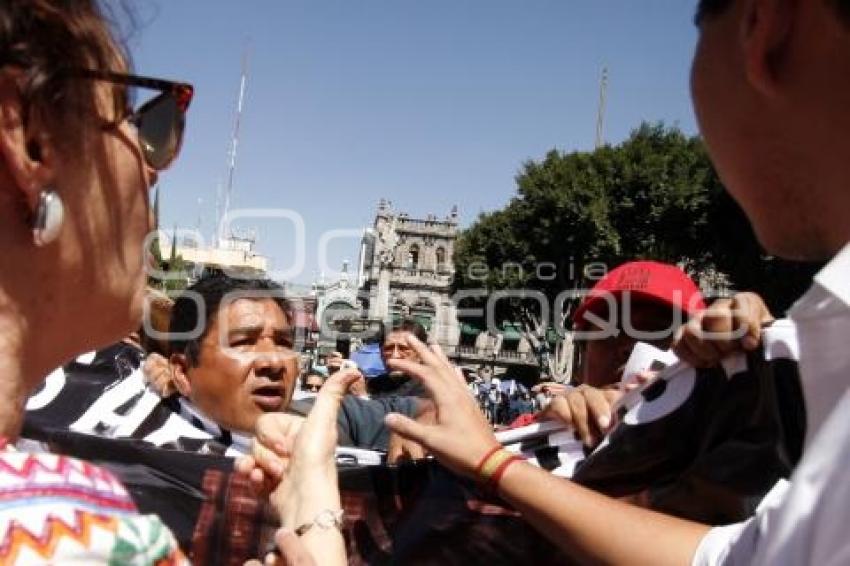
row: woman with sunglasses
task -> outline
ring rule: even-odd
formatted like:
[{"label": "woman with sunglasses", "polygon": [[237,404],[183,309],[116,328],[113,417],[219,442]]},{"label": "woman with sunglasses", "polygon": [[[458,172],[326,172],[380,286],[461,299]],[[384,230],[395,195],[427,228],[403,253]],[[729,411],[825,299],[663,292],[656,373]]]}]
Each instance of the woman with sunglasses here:
[{"label": "woman with sunglasses", "polygon": [[[145,288],[143,241],[152,228],[148,189],[179,151],[185,114],[193,93],[190,85],[130,76],[126,56],[110,30],[95,0],[6,0],[0,4],[0,284],[0,460],[0,564],[72,563],[171,564],[185,561],[170,532],[156,517],[138,515],[125,489],[109,472],[87,463],[57,455],[17,452],[9,448],[19,436],[25,400],[51,370],[82,352],[118,340],[140,326]],[[129,89],[138,87],[154,91],[154,98],[135,110],[129,107]]]}]

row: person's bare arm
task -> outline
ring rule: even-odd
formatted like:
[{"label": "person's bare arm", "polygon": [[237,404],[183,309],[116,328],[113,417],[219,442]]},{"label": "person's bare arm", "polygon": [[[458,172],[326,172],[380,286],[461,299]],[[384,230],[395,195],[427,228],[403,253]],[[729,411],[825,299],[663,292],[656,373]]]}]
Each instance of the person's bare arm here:
[{"label": "person's bare arm", "polygon": [[[507,468],[498,486],[499,493],[520,512],[529,523],[567,553],[591,563],[664,566],[689,564],[700,541],[710,527],[667,516],[618,501],[584,488],[523,462],[517,462]],[[477,465],[498,443],[480,411],[455,377],[452,367],[438,347],[430,349],[412,337],[409,344],[415,348],[424,362],[420,364],[402,360],[388,362],[390,366],[422,380],[431,393],[436,407],[436,422],[432,425],[424,425],[397,414],[387,416],[387,423],[396,432],[423,444],[445,465],[457,473],[475,478]]]}]

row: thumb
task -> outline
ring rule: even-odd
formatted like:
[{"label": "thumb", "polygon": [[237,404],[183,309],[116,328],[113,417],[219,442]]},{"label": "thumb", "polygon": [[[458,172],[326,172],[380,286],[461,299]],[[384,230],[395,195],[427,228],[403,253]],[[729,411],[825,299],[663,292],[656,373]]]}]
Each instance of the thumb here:
[{"label": "thumb", "polygon": [[332,396],[342,398],[347,392],[350,385],[362,376],[359,370],[355,369],[344,369],[337,372],[327,379],[321,389],[318,398]]},{"label": "thumb", "polygon": [[427,434],[425,426],[403,415],[395,413],[390,413],[385,418],[385,424],[394,432],[406,439],[425,444],[424,440]]}]

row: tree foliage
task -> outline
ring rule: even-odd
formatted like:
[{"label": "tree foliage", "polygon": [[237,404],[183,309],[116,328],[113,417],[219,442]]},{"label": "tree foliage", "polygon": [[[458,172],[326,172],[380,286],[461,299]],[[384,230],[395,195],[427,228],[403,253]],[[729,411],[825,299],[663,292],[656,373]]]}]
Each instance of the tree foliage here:
[{"label": "tree foliage", "polygon": [[[490,291],[502,289],[530,289],[543,292],[551,301],[565,289],[577,289],[587,284],[586,275],[590,270],[598,274],[629,260],[648,259],[680,264],[692,274],[714,282],[722,281],[734,287],[760,292],[774,310],[781,311],[801,292],[814,267],[790,264],[766,257],[755,239],[745,216],[724,190],[700,139],[660,124],[642,124],[620,145],[603,147],[591,152],[563,153],[551,150],[542,161],[526,161],[517,177],[517,194],[503,210],[482,214],[458,239],[455,250],[455,289],[484,288]],[[517,319],[532,306],[517,300],[498,311],[500,317]]]}]

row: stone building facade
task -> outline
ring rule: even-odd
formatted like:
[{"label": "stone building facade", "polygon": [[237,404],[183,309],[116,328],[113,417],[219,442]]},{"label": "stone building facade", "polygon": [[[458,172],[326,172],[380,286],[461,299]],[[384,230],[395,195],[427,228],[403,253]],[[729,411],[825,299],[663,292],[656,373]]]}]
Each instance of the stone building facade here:
[{"label": "stone building facade", "polygon": [[372,228],[365,231],[361,246],[358,276],[359,296],[369,319],[393,322],[405,317],[413,317],[424,325],[431,338],[449,351],[454,350],[459,340],[459,328],[455,307],[451,299],[451,285],[454,272],[453,252],[458,233],[458,216],[456,206],[447,217],[441,219],[432,214],[422,218],[412,218],[406,213],[394,211],[390,203],[382,199],[379,205]]}]

